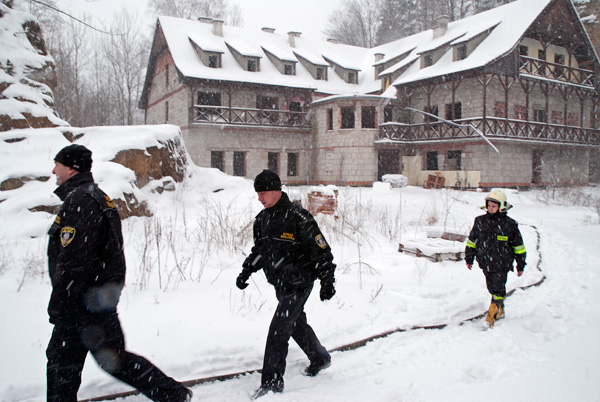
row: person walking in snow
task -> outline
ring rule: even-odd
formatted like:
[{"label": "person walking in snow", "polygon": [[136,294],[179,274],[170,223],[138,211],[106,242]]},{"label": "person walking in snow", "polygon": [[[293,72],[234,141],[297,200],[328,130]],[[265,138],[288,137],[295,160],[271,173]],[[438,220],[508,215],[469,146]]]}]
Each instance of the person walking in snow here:
[{"label": "person walking in snow", "polygon": [[495,321],[504,317],[504,299],[506,295],[506,284],[508,272],[514,269],[512,262],[516,261],[518,277],[522,275],[526,264],[526,252],[522,237],[516,221],[507,216],[507,212],[512,206],[507,201],[507,197],[502,191],[494,190],[485,197],[487,213],[476,218],[468,238],[465,251],[465,259],[468,269],[471,270],[475,258],[485,275],[487,288],[492,297],[486,318],[486,322],[490,327],[494,325]]},{"label": "person walking in snow", "polygon": [[47,402],[76,402],[85,360],[89,350],[102,369],[118,379],[136,388],[153,401],[164,402],[182,402],[191,400],[191,391],[175,380],[167,376],[146,359],[126,351],[124,337],[117,313],[117,306],[125,279],[125,262],[121,224],[118,212],[110,198],[95,184],[91,173],[92,153],[85,146],[73,144],[61,149],[55,157],[55,166],[52,173],[56,175],[58,188],[54,191],[63,202],[54,222],[49,230],[48,259],[52,291],[48,308],[50,320],[54,327],[47,349]]},{"label": "person walking in snow", "polygon": [[289,339],[293,338],[309,358],[310,364],[303,373],[308,376],[315,376],[322,370],[330,366],[332,357],[321,344],[313,330],[307,322],[304,306],[311,292],[315,280],[320,279],[320,298],[324,301],[332,298],[335,294],[334,281],[335,266],[331,250],[313,217],[308,211],[290,201],[287,194],[281,190],[281,182],[279,177],[274,171],[264,170],[255,177],[254,187],[264,208],[256,217],[253,227],[254,245],[250,254],[243,263],[243,268],[236,281],[237,288],[245,289],[252,273],[263,270],[269,283],[274,286],[278,304],[270,325],[266,343],[261,381],[261,385],[253,395],[254,400],[272,391],[276,393],[282,392],[284,387],[284,376]]}]

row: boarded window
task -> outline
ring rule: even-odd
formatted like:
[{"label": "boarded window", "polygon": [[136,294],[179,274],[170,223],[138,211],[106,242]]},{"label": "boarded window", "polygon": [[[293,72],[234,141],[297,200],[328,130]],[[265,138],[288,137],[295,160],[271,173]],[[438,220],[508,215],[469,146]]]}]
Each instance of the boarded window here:
[{"label": "boarded window", "polygon": [[273,171],[277,173],[279,173],[279,154],[276,152],[269,152],[268,155],[268,169]]},{"label": "boarded window", "polygon": [[288,176],[297,176],[298,160],[298,154],[296,153],[288,153],[287,175]]},{"label": "boarded window", "polygon": [[426,170],[438,170],[438,152],[436,151],[428,151],[426,155]]},{"label": "boarded window", "polygon": [[495,103],[494,110],[494,116],[500,118],[506,118],[506,105],[504,102],[500,102],[496,101]]},{"label": "boarded window", "polygon": [[457,120],[462,118],[462,105],[461,101],[453,104],[446,104],[446,117],[445,115],[446,120]]},{"label": "boarded window", "polygon": [[222,151],[211,151],[211,167],[220,170],[220,171],[224,171],[224,152]]},{"label": "boarded window", "polygon": [[245,176],[245,152],[237,151],[235,151],[233,157],[233,175],[236,176]]},{"label": "boarded window", "polygon": [[341,128],[344,129],[354,128],[355,126],[355,115],[354,108],[352,107],[342,107],[341,110]]},{"label": "boarded window", "polygon": [[376,128],[376,108],[373,106],[364,106],[362,107],[361,108],[361,122],[362,128]]},{"label": "boarded window", "polygon": [[334,109],[331,108],[327,109],[327,130],[333,130],[333,110]]},{"label": "boarded window", "polygon": [[462,44],[457,47],[457,60],[463,60],[467,58],[467,48],[466,44]]},{"label": "boarded window", "polygon": [[461,170],[462,168],[461,164],[462,162],[462,154],[461,150],[449,150],[446,155],[445,166],[444,165],[445,170]]}]

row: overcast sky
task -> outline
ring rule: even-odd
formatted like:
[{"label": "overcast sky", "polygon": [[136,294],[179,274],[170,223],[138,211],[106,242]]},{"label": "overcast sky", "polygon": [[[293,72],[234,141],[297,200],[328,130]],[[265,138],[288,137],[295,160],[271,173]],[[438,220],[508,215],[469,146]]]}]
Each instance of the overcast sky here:
[{"label": "overcast sky", "polygon": [[[230,4],[235,3],[239,4],[242,9],[245,27],[259,29],[263,27],[275,28],[276,32],[285,33],[292,31],[298,31],[307,36],[325,38],[322,32],[327,26],[328,17],[335,8],[343,1],[341,0],[229,0]],[[152,22],[152,17],[147,11],[149,0],[58,0],[58,3],[63,10],[81,18],[85,13],[91,18],[92,22],[100,25],[109,26],[114,13],[124,7],[138,11],[148,22],[150,26]]]}]

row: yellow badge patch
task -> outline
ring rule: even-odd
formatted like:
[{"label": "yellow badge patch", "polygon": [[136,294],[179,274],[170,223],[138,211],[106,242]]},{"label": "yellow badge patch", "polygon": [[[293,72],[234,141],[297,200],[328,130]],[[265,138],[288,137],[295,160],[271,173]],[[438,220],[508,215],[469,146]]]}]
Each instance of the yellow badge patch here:
[{"label": "yellow badge patch", "polygon": [[110,208],[115,208],[115,206],[112,200],[106,195],[104,195],[104,196],[106,200],[107,206]]},{"label": "yellow badge patch", "polygon": [[293,240],[291,241],[295,240],[294,234],[285,232],[281,235],[281,236],[282,239]]},{"label": "yellow badge patch", "polygon": [[508,241],[508,237],[506,236],[498,235],[497,238],[497,240],[502,241]]},{"label": "yellow badge patch", "polygon": [[324,238],[321,234],[320,234],[315,237],[315,241],[320,248],[325,249],[327,246],[327,244]]},{"label": "yellow badge patch", "polygon": [[75,228],[71,227],[63,227],[61,230],[60,239],[61,237],[61,243],[63,247],[65,247],[71,243],[75,236],[76,231]]}]

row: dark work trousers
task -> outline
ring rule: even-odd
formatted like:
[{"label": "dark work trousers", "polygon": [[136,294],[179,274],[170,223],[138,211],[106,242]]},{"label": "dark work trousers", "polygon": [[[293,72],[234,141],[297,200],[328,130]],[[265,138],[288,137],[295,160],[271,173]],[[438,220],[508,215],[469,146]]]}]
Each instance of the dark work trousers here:
[{"label": "dark work trousers", "polygon": [[508,271],[496,272],[490,272],[484,269],[484,273],[486,278],[486,285],[488,290],[491,295],[502,297],[506,297],[506,289],[505,287],[507,279]]},{"label": "dark work trousers", "polygon": [[286,366],[286,359],[288,352],[289,338],[293,339],[309,358],[310,362],[318,363],[332,358],[319,341],[313,330],[307,322],[304,306],[311,292],[313,285],[298,290],[287,291],[276,288],[276,296],[279,302],[269,328],[265,351],[261,384],[278,391],[283,390],[283,378]]},{"label": "dark work trousers", "polygon": [[124,338],[117,312],[100,314],[82,314],[77,321],[66,323],[56,323],[46,352],[48,360],[47,367],[47,402],[77,402],[77,392],[81,382],[81,373],[89,350],[101,368],[113,376],[137,389],[153,401],[165,402],[178,400],[183,388],[182,384],[167,376],[146,359],[126,351]]}]

